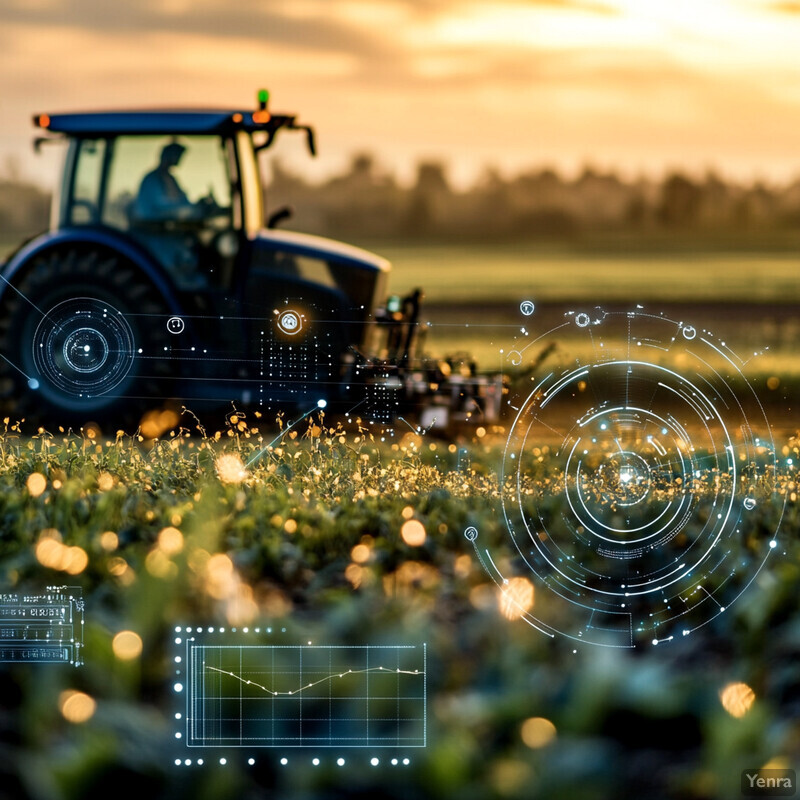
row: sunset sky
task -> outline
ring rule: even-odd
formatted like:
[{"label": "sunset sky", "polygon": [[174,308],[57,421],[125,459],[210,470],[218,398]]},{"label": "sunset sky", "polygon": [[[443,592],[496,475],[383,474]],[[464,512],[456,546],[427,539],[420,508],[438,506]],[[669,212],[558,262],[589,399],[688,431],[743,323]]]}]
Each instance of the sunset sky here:
[{"label": "sunset sky", "polygon": [[273,109],[295,112],[317,127],[320,158],[314,163],[304,161],[300,142],[286,142],[280,153],[319,178],[345,167],[354,150],[372,150],[387,167],[407,178],[419,157],[446,159],[457,182],[469,181],[489,163],[506,172],[550,163],[571,173],[585,164],[656,176],[674,165],[700,172],[712,166],[726,175],[784,181],[800,176],[800,2],[762,0],[240,0],[234,4],[223,0],[0,0],[0,163],[15,153],[25,174],[45,181],[53,166],[47,158],[39,164],[30,153],[33,112],[131,106],[185,106],[250,107],[259,85],[271,89]]}]

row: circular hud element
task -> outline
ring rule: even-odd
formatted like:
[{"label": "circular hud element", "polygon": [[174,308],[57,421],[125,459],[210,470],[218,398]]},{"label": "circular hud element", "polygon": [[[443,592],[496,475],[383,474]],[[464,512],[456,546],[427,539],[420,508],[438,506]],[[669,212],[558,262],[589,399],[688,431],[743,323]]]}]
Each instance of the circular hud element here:
[{"label": "circular hud element", "polygon": [[298,334],[303,330],[303,316],[298,312],[292,309],[282,311],[278,316],[277,321],[277,326],[281,332],[291,336]]},{"label": "circular hud element", "polygon": [[[570,362],[547,367],[547,360],[509,401],[515,415],[503,456],[504,515],[518,558],[496,557],[474,540],[479,556],[501,588],[523,575],[536,587],[535,603],[523,615],[527,622],[552,636],[562,634],[583,642],[616,647],[657,644],[687,635],[722,614],[752,582],[775,547],[783,501],[776,487],[777,461],[768,421],[735,353],[708,331],[641,311],[613,313],[568,313],[565,323],[531,342],[515,341],[513,351],[529,362],[556,340],[561,353],[574,348]],[[777,513],[764,516],[760,510],[764,504],[775,504]]]},{"label": "circular hud element", "polygon": [[96,396],[107,392],[118,385],[129,373],[134,357],[134,340],[130,326],[121,313],[107,303],[89,298],[74,298],[60,303],[49,310],[37,327],[33,340],[33,358],[40,375],[63,392],[76,396]]}]

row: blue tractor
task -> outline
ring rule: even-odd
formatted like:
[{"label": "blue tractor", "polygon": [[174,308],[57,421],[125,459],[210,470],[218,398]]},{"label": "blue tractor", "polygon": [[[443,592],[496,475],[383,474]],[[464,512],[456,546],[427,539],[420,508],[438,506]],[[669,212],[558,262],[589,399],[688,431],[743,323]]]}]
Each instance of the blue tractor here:
[{"label": "blue tractor", "polygon": [[74,426],[86,422],[131,423],[146,409],[184,401],[193,408],[238,402],[267,409],[304,408],[318,402],[389,425],[397,415],[416,413],[421,424],[450,425],[459,419],[485,423],[496,420],[502,388],[497,380],[415,356],[421,293],[385,301],[390,263],[369,252],[320,237],[274,229],[286,212],[275,212],[265,226],[264,196],[258,166],[258,152],[271,146],[280,131],[302,131],[313,155],[314,132],[290,115],[270,113],[264,90],[254,110],[130,111],[37,115],[33,121],[43,134],[36,141],[67,140],[61,188],[54,194],[51,230],[21,245],[0,270],[0,400],[5,412]]}]

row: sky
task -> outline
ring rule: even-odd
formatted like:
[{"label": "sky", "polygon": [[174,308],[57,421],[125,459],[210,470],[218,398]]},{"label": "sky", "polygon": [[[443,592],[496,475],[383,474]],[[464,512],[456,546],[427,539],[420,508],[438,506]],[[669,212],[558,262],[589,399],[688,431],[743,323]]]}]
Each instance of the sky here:
[{"label": "sky", "polygon": [[271,89],[271,110],[295,113],[316,127],[320,157],[310,163],[299,138],[285,142],[277,154],[310,177],[319,179],[345,169],[355,151],[372,151],[384,167],[408,181],[419,159],[444,160],[456,184],[467,185],[490,165],[505,174],[549,164],[571,175],[586,165],[655,177],[677,167],[700,175],[709,168],[738,179],[786,182],[800,175],[800,0],[237,0],[0,0],[0,172],[12,157],[23,174],[46,184],[57,169],[53,157],[33,157],[31,115],[41,112],[134,107],[198,106],[250,108],[259,86]]}]

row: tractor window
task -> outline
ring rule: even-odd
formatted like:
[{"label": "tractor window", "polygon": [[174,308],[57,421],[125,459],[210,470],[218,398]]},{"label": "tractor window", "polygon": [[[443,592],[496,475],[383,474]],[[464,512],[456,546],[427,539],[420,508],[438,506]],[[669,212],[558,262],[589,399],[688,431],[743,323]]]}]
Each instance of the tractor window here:
[{"label": "tractor window", "polygon": [[99,217],[101,178],[103,173],[103,166],[106,150],[106,140],[82,139],[78,146],[78,156],[72,195],[69,211],[69,220],[72,225],[89,224],[97,222]]},{"label": "tractor window", "polygon": [[126,230],[140,224],[154,226],[166,223],[178,223],[185,227],[203,227],[220,229],[230,227],[231,213],[231,186],[228,167],[228,158],[223,142],[216,136],[122,136],[115,141],[103,219],[106,224]]}]

